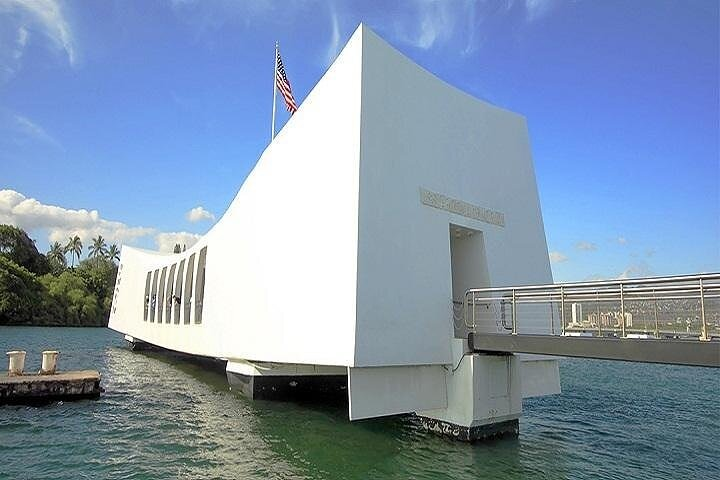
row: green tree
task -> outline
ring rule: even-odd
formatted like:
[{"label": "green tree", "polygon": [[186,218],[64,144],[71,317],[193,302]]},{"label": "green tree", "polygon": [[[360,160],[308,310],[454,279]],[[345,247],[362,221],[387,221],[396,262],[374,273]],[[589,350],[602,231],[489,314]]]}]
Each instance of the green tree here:
[{"label": "green tree", "polygon": [[[107,326],[118,268],[113,260],[100,255],[79,262],[78,268],[68,269],[62,268],[53,274],[47,273],[40,276],[27,268],[16,263],[10,256],[33,244],[24,231],[10,227],[0,231],[0,236],[4,235],[4,249],[0,255],[0,324],[33,325]],[[41,258],[47,262],[49,257],[54,262],[63,262],[65,249],[56,241],[50,248],[47,257],[38,253]],[[76,256],[79,260],[83,246],[77,234],[70,241],[67,250],[73,253],[73,265]],[[15,255],[19,258],[27,260],[27,256]],[[22,248],[15,248],[19,241]]]},{"label": "green tree", "polygon": [[0,254],[0,324],[19,325],[33,323],[37,309],[41,304],[43,289],[37,278],[33,273]]},{"label": "green tree", "polygon": [[67,260],[65,256],[65,248],[57,241],[51,244],[46,256],[54,273],[59,274],[66,268],[67,264]]},{"label": "green tree", "polygon": [[112,262],[119,261],[120,259],[120,248],[116,245],[118,244],[112,243],[108,249],[106,257]]},{"label": "green tree", "polygon": [[103,317],[107,319],[112,301],[117,273],[117,266],[107,258],[97,257],[98,258],[88,259],[81,262],[75,272],[83,281],[87,289],[97,298],[98,304],[102,309]]},{"label": "green tree", "polygon": [[173,250],[173,253],[178,254],[176,253],[181,253],[181,248],[179,243],[176,243]]},{"label": "green tree", "polygon": [[47,303],[55,303],[57,311],[63,325],[78,326],[97,326],[104,325],[106,321],[103,316],[97,297],[88,289],[82,277],[74,272],[69,270],[56,277],[52,275],[44,275],[40,280],[47,290],[47,294],[51,297]]},{"label": "green tree", "polygon": [[79,260],[82,253],[83,245],[81,240],[78,235],[75,235],[69,238],[68,244],[65,247],[65,251],[71,254],[71,267],[74,267],[75,256]]},{"label": "green tree", "polygon": [[0,254],[16,264],[25,268],[31,272],[41,275],[50,271],[50,266],[46,257],[38,252],[33,240],[29,238],[25,231],[17,227],[3,224],[0,227]]},{"label": "green tree", "polygon": [[97,237],[92,239],[92,243],[88,249],[89,252],[88,257],[96,259],[100,257],[105,257],[107,254],[107,245],[105,240],[102,235],[98,235]]}]

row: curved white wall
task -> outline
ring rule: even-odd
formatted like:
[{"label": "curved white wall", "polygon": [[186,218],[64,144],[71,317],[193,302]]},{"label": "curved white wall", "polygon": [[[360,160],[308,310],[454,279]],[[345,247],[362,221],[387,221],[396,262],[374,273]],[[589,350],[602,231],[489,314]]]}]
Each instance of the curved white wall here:
[{"label": "curved white wall", "polygon": [[[165,255],[123,247],[120,276],[109,327],[147,342],[194,354],[236,359],[358,367],[374,366],[446,364],[451,362],[452,317],[449,224],[482,231],[487,259],[487,276],[491,285],[552,282],[525,120],[520,116],[473,98],[442,82],[407,59],[361,26],[332,66],[261,157],[222,219],[195,245],[182,254]],[[167,267],[200,252],[207,246],[206,278],[202,324],[195,323],[194,304],[190,324],[142,321],[146,272]],[[421,188],[504,214],[505,225],[499,226],[421,203]]]}]

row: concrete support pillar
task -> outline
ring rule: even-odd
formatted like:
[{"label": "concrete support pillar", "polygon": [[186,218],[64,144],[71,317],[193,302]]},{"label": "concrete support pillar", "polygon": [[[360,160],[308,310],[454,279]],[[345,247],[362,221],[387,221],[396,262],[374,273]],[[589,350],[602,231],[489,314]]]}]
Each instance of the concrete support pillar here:
[{"label": "concrete support pillar", "polygon": [[522,396],[520,362],[515,355],[507,355],[466,354],[447,374],[447,384],[448,406],[444,409],[417,412],[425,429],[465,441],[474,441],[496,436],[508,435],[517,435],[519,431],[518,419],[522,414]]}]

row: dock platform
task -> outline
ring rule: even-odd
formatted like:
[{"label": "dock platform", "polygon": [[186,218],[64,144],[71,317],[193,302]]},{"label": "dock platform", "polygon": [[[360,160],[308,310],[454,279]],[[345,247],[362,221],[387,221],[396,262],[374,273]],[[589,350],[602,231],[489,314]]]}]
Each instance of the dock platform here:
[{"label": "dock platform", "polygon": [[50,375],[36,375],[28,374],[16,376],[10,376],[6,374],[0,374],[0,405],[7,404],[34,404],[60,400],[65,401],[92,398],[98,398],[102,390],[100,386],[101,376],[99,372],[94,370],[60,372]]}]

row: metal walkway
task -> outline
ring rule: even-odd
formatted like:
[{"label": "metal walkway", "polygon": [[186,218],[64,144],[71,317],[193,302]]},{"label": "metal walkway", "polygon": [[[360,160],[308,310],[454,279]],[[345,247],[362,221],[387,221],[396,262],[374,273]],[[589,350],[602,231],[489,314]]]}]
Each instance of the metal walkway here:
[{"label": "metal walkway", "polygon": [[704,342],[695,340],[615,338],[585,337],[566,337],[546,335],[475,334],[471,332],[468,338],[470,349],[475,352],[489,352],[524,353],[638,362],[658,363],[710,367],[720,368],[720,341]]},{"label": "metal walkway", "polygon": [[720,273],[686,276],[639,278],[639,279],[475,289],[467,290],[462,305],[464,324],[463,337],[467,336],[471,351],[525,353],[641,362],[720,367]]}]

